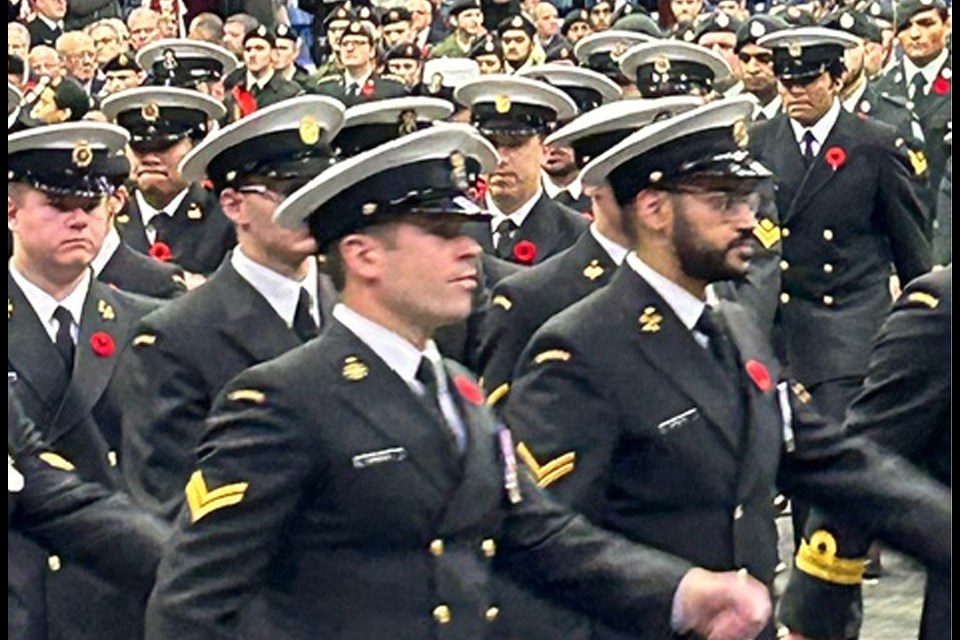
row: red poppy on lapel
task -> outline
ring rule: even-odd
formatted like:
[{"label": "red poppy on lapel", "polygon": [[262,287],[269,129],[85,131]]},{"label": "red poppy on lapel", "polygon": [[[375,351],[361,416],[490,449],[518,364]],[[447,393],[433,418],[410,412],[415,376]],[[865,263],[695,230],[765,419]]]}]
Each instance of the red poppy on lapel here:
[{"label": "red poppy on lapel", "polygon": [[745,366],[747,373],[760,390],[765,393],[771,391],[773,388],[772,380],[767,369],[762,363],[755,359],[751,359],[746,362]]},{"label": "red poppy on lapel", "polygon": [[157,241],[148,249],[148,255],[158,261],[163,262],[169,261],[172,257],[172,252],[169,245],[161,241]]},{"label": "red poppy on lapel", "polygon": [[476,405],[482,405],[484,401],[482,392],[477,384],[465,376],[458,376],[453,381],[461,396],[470,403]]},{"label": "red poppy on lapel", "polygon": [[834,146],[826,150],[824,158],[828,165],[836,172],[841,166],[845,164],[847,157],[846,153],[842,147]]},{"label": "red poppy on lapel", "polygon": [[373,80],[368,80],[363,87],[361,91],[362,95],[366,97],[372,97],[374,94],[375,88]]},{"label": "red poppy on lapel", "polygon": [[514,247],[513,254],[517,261],[522,264],[532,264],[536,257],[537,253],[537,249],[536,244],[528,240],[520,240]]},{"label": "red poppy on lapel", "polygon": [[215,188],[211,179],[205,179],[200,182],[200,185],[204,190],[211,191]]},{"label": "red poppy on lapel", "polygon": [[934,81],[932,85],[933,92],[938,95],[944,95],[948,93],[951,88],[951,84],[950,80],[940,75]]},{"label": "red poppy on lapel", "polygon": [[105,358],[112,356],[115,351],[115,343],[112,337],[107,332],[99,331],[92,334],[90,338],[91,347],[96,355]]}]

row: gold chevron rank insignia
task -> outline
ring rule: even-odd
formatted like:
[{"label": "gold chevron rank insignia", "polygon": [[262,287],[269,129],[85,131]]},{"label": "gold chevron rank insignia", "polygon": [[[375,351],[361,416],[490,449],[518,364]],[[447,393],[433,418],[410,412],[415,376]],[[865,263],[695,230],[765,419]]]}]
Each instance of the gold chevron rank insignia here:
[{"label": "gold chevron rank insignia", "polygon": [[510,388],[510,383],[502,383],[487,396],[486,404],[489,406],[494,406],[506,396]]},{"label": "gold chevron rank insignia", "polygon": [[564,476],[572,472],[575,467],[575,451],[566,452],[541,466],[524,442],[520,442],[517,446],[517,453],[536,477],[538,487],[546,488]]},{"label": "gold chevron rank insignia", "polygon": [[931,309],[935,309],[939,303],[939,299],[935,296],[929,293],[920,291],[915,291],[908,294],[907,302],[912,303],[918,303],[928,307]]},{"label": "gold chevron rank insignia", "polygon": [[257,405],[262,404],[266,398],[263,392],[253,389],[240,389],[230,392],[227,396],[227,400],[234,402],[250,402]]},{"label": "gold chevron rank insignia", "polygon": [[498,295],[493,298],[492,303],[493,305],[502,307],[504,310],[509,311],[512,306],[512,301],[504,295]]},{"label": "gold chevron rank insignia", "polygon": [[209,490],[203,477],[202,471],[196,471],[192,475],[185,489],[185,493],[191,516],[191,520],[194,524],[207,515],[220,509],[238,504],[242,501],[248,486],[248,482],[240,482],[224,485],[213,490]]},{"label": "gold chevron rank insignia", "polygon": [[551,349],[542,352],[536,355],[532,361],[536,364],[541,364],[552,361],[569,361],[571,355],[567,350]]},{"label": "gold chevron rank insignia", "polygon": [[764,248],[769,249],[781,240],[781,231],[778,225],[768,218],[764,218],[758,222],[754,229],[754,235]]}]

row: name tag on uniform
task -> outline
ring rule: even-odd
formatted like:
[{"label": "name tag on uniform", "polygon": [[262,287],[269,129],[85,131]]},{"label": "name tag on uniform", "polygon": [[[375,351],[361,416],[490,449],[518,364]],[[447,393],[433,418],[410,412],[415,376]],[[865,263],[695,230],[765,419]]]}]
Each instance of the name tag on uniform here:
[{"label": "name tag on uniform", "polygon": [[388,462],[398,462],[407,459],[407,450],[401,446],[377,451],[364,453],[353,456],[352,461],[353,467],[357,469],[363,469],[371,466]]},{"label": "name tag on uniform", "polygon": [[665,435],[690,422],[695,419],[699,412],[697,408],[692,408],[665,420],[657,425],[657,430],[661,435]]}]

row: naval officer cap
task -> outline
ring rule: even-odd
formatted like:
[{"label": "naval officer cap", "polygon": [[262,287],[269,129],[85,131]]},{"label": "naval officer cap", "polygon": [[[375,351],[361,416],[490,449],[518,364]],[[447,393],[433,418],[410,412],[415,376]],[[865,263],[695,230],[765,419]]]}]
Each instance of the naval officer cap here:
[{"label": "naval officer cap", "polygon": [[566,93],[546,83],[528,78],[502,74],[491,74],[465,83],[456,90],[455,99],[461,104],[471,109],[471,122],[485,135],[530,135],[545,134],[555,123],[572,119],[577,113],[576,104]]},{"label": "naval officer cap", "polygon": [[101,110],[108,119],[117,123],[131,133],[130,145],[134,151],[143,152],[166,149],[186,137],[197,141],[205,137],[210,130],[212,121],[222,118],[225,114],[225,108],[221,102],[205,94],[193,90],[171,87],[137,87],[110,95],[101,103]]},{"label": "naval officer cap", "polygon": [[369,226],[393,221],[409,215],[462,217],[466,220],[487,220],[488,216],[473,202],[471,196],[480,175],[494,170],[498,161],[495,148],[467,125],[443,124],[411,134],[339,163],[285,199],[274,215],[274,220],[292,229],[307,223],[322,252],[326,251],[333,242]]},{"label": "naval officer cap", "polygon": [[343,126],[332,143],[339,156],[350,157],[401,137],[429,127],[436,121],[446,120],[455,111],[453,106],[448,100],[423,96],[410,96],[387,99],[355,105],[346,110]]},{"label": "naval officer cap", "polygon": [[844,69],[843,57],[845,49],[860,45],[859,38],[842,31],[820,27],[801,27],[777,32],[759,39],[758,45],[774,50],[774,74],[783,82],[811,82],[828,71],[835,77],[841,76]]},{"label": "naval officer cap", "polygon": [[192,88],[203,82],[214,82],[230,74],[238,65],[236,58],[225,48],[208,42],[192,39],[164,39],[146,45],[137,52],[135,60],[139,67],[149,72],[146,84]]},{"label": "naval officer cap", "polygon": [[344,108],[340,102],[331,98],[319,96],[301,96],[286,100],[259,110],[245,118],[211,134],[183,158],[180,169],[185,180],[198,182],[206,177],[210,179],[217,193],[228,187],[241,186],[252,179],[268,179],[300,186],[332,165],[335,159],[330,143],[339,131],[344,119]]},{"label": "naval officer cap", "polygon": [[830,29],[839,30],[853,35],[865,41],[882,43],[882,32],[878,24],[866,14],[860,11],[856,11],[846,8],[840,8],[830,13],[821,20],[821,26]]},{"label": "naval officer cap", "polygon": [[715,84],[728,78],[732,72],[730,66],[722,56],[701,46],[679,41],[659,41],[636,45],[624,53],[619,63],[621,72],[628,78],[633,79],[641,95],[646,98],[662,97],[672,95],[704,95],[713,90]]},{"label": "naval officer cap", "polygon": [[618,85],[605,76],[597,72],[587,69],[559,63],[532,66],[521,70],[516,74],[521,77],[527,77],[544,82],[565,92],[575,103],[580,113],[584,113],[607,103],[619,100],[623,97],[622,91]]},{"label": "naval officer cap", "polygon": [[573,148],[578,166],[583,166],[641,128],[693,109],[703,104],[702,99],[692,96],[674,96],[654,99],[632,99],[609,103],[578,117],[546,138],[545,144],[556,146],[568,146]]},{"label": "naval officer cap", "polygon": [[633,83],[630,76],[624,77],[620,71],[619,62],[626,51],[634,45],[656,41],[657,39],[646,34],[634,31],[616,30],[612,29],[591,34],[584,37],[576,43],[574,51],[576,57],[582,66],[603,74],[620,84]]},{"label": "naval officer cap", "polygon": [[747,125],[754,107],[753,101],[743,96],[711,103],[643,128],[590,162],[581,173],[584,184],[598,186],[608,181],[620,206],[631,202],[640,191],[649,188],[669,189],[681,183],[697,178],[714,178],[761,179],[771,177],[770,172],[749,155]]},{"label": "naval officer cap", "polygon": [[783,29],[788,29],[790,25],[781,19],[767,14],[758,14],[751,17],[741,25],[737,31],[737,39],[734,51],[738,52],[745,46],[749,44],[756,44],[760,38]]},{"label": "naval officer cap", "polygon": [[10,129],[18,118],[23,97],[23,96],[19,89],[12,83],[8,79],[8,129]]},{"label": "naval officer cap", "polygon": [[130,165],[124,152],[129,136],[125,130],[113,124],[88,122],[78,122],[47,125],[15,133],[8,137],[8,182],[23,183],[52,196],[68,196],[95,198],[111,194],[129,176]]},{"label": "naval officer cap", "polygon": [[942,0],[901,0],[895,4],[896,27],[897,31],[901,31],[907,27],[910,21],[916,14],[936,9],[944,20],[947,15],[946,3]]}]

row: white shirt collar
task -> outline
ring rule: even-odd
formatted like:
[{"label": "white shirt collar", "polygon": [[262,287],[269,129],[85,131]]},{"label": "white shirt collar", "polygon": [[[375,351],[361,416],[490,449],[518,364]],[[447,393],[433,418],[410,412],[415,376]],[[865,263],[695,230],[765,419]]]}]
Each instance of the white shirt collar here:
[{"label": "white shirt collar", "polygon": [[415,379],[422,357],[427,356],[436,366],[443,362],[434,341],[429,339],[422,353],[411,343],[396,333],[365,317],[342,303],[338,303],[333,310],[333,317],[340,322],[370,348],[393,371],[412,388],[421,389],[420,383]]},{"label": "white shirt collar", "polygon": [[541,170],[542,181],[542,187],[548,198],[555,199],[559,193],[565,190],[569,192],[572,198],[575,200],[579,199],[583,191],[583,185],[579,175],[575,180],[565,187],[558,186],[545,171]]},{"label": "white shirt collar", "polygon": [[58,327],[58,323],[53,318],[53,314],[59,305],[66,308],[73,318],[72,334],[76,342],[79,324],[82,317],[83,308],[90,286],[92,278],[92,273],[89,269],[85,270],[82,278],[71,292],[63,300],[58,301],[39,287],[30,281],[16,269],[12,260],[8,264],[9,271],[15,282],[19,287],[50,337],[51,341],[55,341]]},{"label": "white shirt collar", "polygon": [[519,227],[521,226],[543,194],[544,192],[542,185],[539,185],[536,192],[532,198],[531,198],[515,211],[508,215],[499,210],[489,192],[485,195],[485,200],[488,213],[492,218],[490,222],[492,230],[496,230],[500,223],[509,218]]},{"label": "white shirt collar", "polygon": [[622,264],[630,250],[603,235],[598,229],[596,223],[592,223],[589,228],[590,233],[606,252],[614,262],[618,266]]},{"label": "white shirt collar", "polygon": [[58,21],[54,21],[41,14],[37,13],[37,18],[41,20],[45,24],[52,30],[57,30],[64,31],[64,23],[62,20]]},{"label": "white shirt collar", "polygon": [[431,25],[426,25],[428,26],[423,29],[416,35],[415,42],[418,48],[422,50],[427,46],[430,33],[431,29]]},{"label": "white shirt collar", "polygon": [[842,101],[842,106],[847,112],[856,113],[860,102],[867,88],[868,81],[864,78],[859,88],[846,99]]},{"label": "white shirt collar", "polygon": [[311,297],[311,315],[318,324],[319,316],[317,308],[317,266],[313,259],[308,260],[308,273],[302,281],[292,279],[254,261],[245,255],[241,244],[231,255],[231,264],[241,277],[245,280],[261,295],[288,326],[293,325],[295,315],[301,289],[305,289]]},{"label": "white shirt collar", "polygon": [[120,247],[121,241],[119,234],[115,228],[111,225],[105,237],[100,250],[91,263],[91,267],[95,276],[99,276],[109,261]]},{"label": "white shirt collar", "polygon": [[361,91],[369,80],[373,73],[373,69],[369,69],[364,75],[354,78],[348,71],[344,70],[344,85],[346,89],[352,86],[356,86]]},{"label": "white shirt collar", "polygon": [[816,123],[811,127],[805,127],[793,119],[790,119],[790,124],[792,128],[798,145],[801,145],[804,134],[808,129],[812,132],[815,138],[814,149],[814,155],[818,154],[820,149],[832,130],[840,114],[841,106],[839,98],[835,98],[832,105],[826,114]]},{"label": "white shirt collar", "polygon": [[949,54],[949,50],[945,47],[940,55],[922,68],[917,66],[908,56],[904,55],[904,80],[905,86],[909,87],[916,72],[921,71],[926,82],[925,93],[929,93],[930,86],[937,77]]},{"label": "white shirt collar", "polygon": [[626,256],[626,263],[647,282],[664,300],[671,308],[687,329],[692,330],[704,311],[706,303],[657,272],[643,262],[634,251]]},{"label": "white shirt collar", "polygon": [[275,72],[271,68],[262,78],[256,78],[251,72],[247,71],[246,76],[246,85],[248,90],[250,90],[256,85],[261,90],[263,90],[273,77]]},{"label": "white shirt collar", "polygon": [[170,217],[172,217],[188,194],[189,187],[179,193],[172,199],[168,205],[161,210],[155,208],[147,202],[142,193],[139,189],[135,191],[135,196],[143,223],[145,228],[148,226],[153,218],[162,213]]},{"label": "white shirt collar", "polygon": [[766,105],[758,106],[757,111],[763,113],[767,119],[772,119],[778,115],[783,109],[781,97],[778,95]]}]

